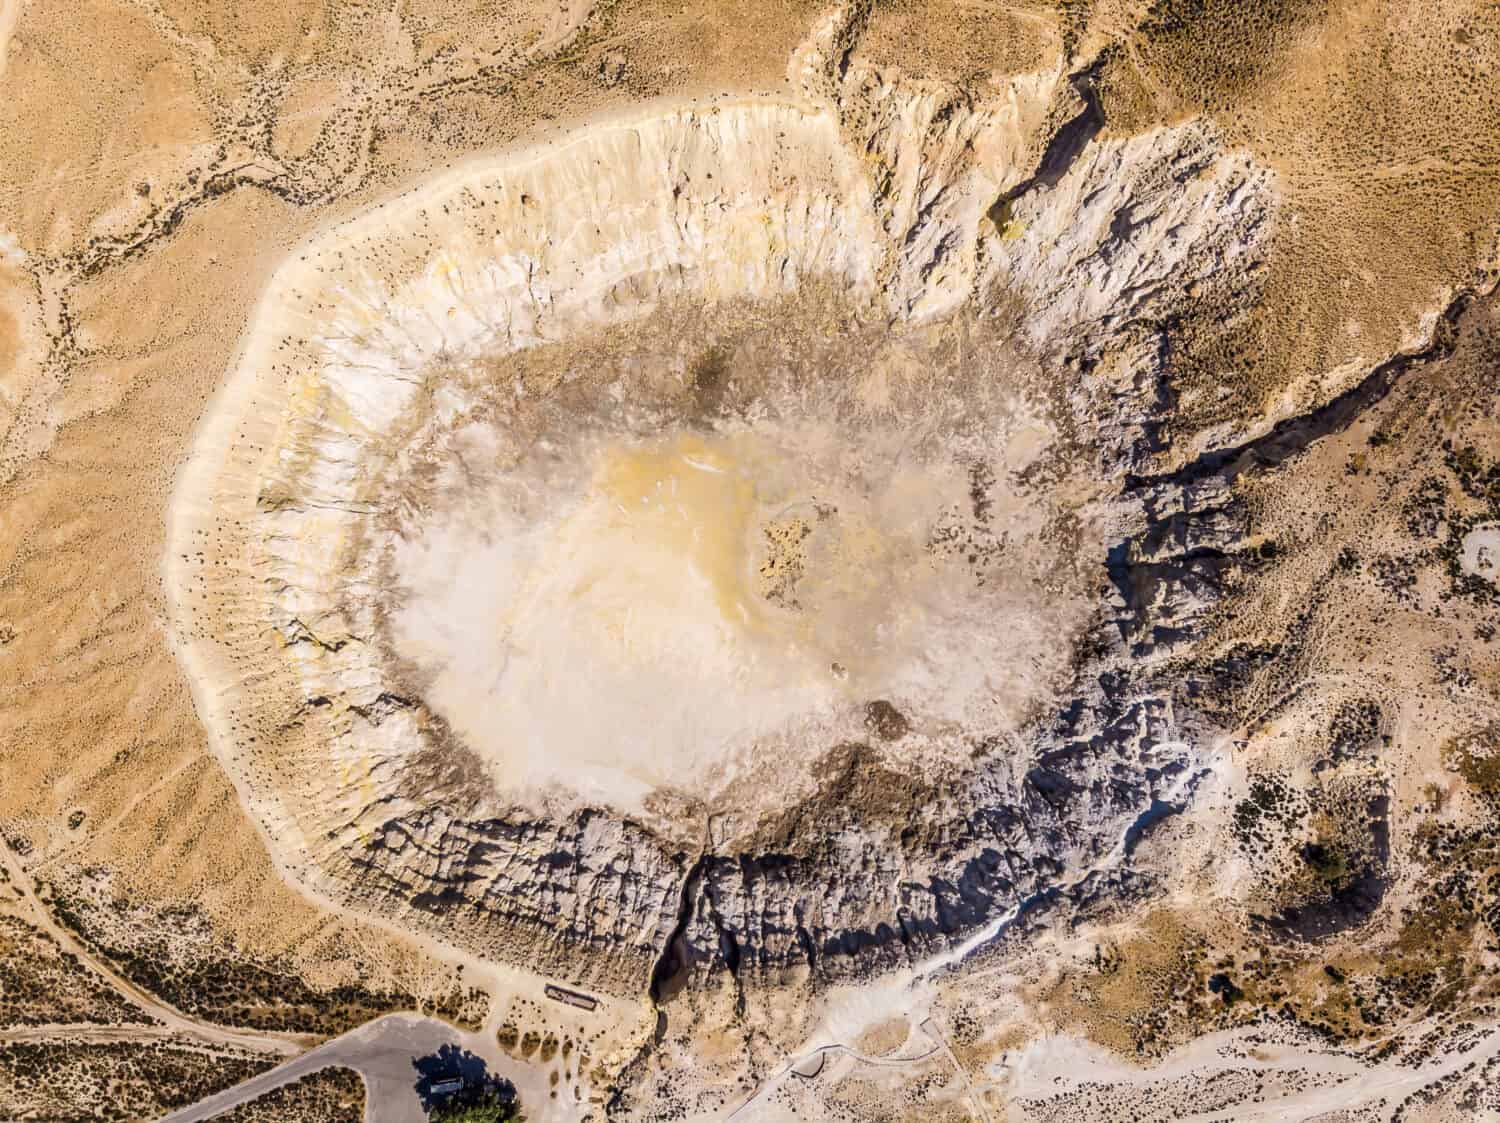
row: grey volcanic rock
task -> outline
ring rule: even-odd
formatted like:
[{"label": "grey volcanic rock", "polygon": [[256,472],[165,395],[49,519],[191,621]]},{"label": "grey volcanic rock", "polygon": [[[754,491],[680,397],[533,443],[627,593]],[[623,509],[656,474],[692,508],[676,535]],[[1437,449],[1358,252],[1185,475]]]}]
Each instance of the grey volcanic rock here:
[{"label": "grey volcanic rock", "polygon": [[[45,971],[0,945],[0,986],[21,1022],[0,1028],[0,1069],[38,1082],[0,1115],[66,1117],[177,1045],[286,1054],[395,1009],[451,1020],[493,1072],[516,1075],[528,1119],[1081,1121],[1136,1117],[1456,1120],[1482,1111],[1493,1062],[1500,832],[1500,305],[1488,261],[1500,213],[1493,13],[1482,1],[1234,4],[1197,0],[758,4],[368,5],[233,12],[219,0],[99,6],[83,30],[56,3],[0,3],[1,168],[0,361],[0,883],[0,920],[61,950]],[[108,989],[147,1020],[72,1024],[45,983]],[[71,1041],[91,1046],[90,1084],[37,1077]],[[371,1054],[372,1099],[407,1080],[408,1057]]]},{"label": "grey volcanic rock", "polygon": [[609,987],[617,978],[647,977],[665,939],[683,870],[651,833],[596,812],[583,811],[568,819],[455,819],[434,808],[384,822],[366,845],[347,854],[350,897],[381,913],[395,908],[405,923],[430,930],[496,958],[517,959],[516,938],[526,938],[529,961],[552,975],[580,983]]},{"label": "grey volcanic rock", "polygon": [[[1142,824],[1182,807],[1211,760],[1215,731],[1156,669],[1194,646],[1231,575],[1257,563],[1242,509],[1216,473],[1180,485],[1132,476],[1173,455],[1172,335],[1204,300],[1229,313],[1255,298],[1246,276],[1273,224],[1269,176],[1199,123],[1127,139],[1100,139],[1092,73],[1031,76],[989,101],[838,61],[836,18],[792,60],[811,105],[730,106],[597,130],[553,152],[463,174],[332,234],[285,269],[178,495],[174,553],[177,624],[225,759],[294,874],[313,889],[474,951],[620,994],[667,994],[717,972],[762,984],[859,978],[928,961],[1125,862]],[[553,578],[611,547],[588,542],[666,486],[679,504],[652,515],[651,534],[677,534],[674,511],[735,512],[747,493],[783,495],[723,549],[768,550],[776,603],[752,612],[782,640],[736,639],[675,617],[682,592],[648,589],[669,559],[697,549],[701,574],[727,563],[701,525],[650,558]],[[638,673],[595,661],[610,639],[546,654],[584,589],[603,589]],[[749,463],[792,463],[804,455],[811,478],[741,483]],[[724,673],[737,685],[676,717],[675,699]],[[354,801],[317,798],[329,766],[356,777]],[[755,685],[741,676],[796,648],[802,662]],[[875,698],[902,717],[898,736],[867,726]],[[842,576],[879,537],[879,571]],[[741,598],[738,558],[711,589]],[[638,645],[708,644],[686,660]],[[911,540],[913,500],[931,505]],[[565,559],[525,570],[548,549]]]}]

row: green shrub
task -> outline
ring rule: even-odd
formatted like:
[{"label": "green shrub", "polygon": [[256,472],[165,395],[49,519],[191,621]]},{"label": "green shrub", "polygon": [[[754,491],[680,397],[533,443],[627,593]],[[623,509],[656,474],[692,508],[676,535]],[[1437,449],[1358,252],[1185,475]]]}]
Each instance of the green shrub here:
[{"label": "green shrub", "polygon": [[524,1123],[515,1098],[491,1090],[472,1100],[457,1098],[435,1106],[429,1116],[430,1123]]}]

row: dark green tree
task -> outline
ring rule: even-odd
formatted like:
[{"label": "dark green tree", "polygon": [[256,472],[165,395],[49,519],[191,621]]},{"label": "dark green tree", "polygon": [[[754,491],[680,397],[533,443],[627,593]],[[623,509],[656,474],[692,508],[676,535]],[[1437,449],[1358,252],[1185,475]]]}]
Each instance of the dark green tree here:
[{"label": "dark green tree", "polygon": [[489,1089],[473,1096],[456,1096],[434,1107],[428,1116],[430,1123],[524,1123],[515,1096]]}]

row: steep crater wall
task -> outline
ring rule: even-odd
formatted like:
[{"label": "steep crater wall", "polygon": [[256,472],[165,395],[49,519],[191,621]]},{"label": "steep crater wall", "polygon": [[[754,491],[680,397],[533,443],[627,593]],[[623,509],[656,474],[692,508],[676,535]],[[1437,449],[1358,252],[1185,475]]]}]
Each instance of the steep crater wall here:
[{"label": "steep crater wall", "polygon": [[1116,489],[1118,467],[1147,454],[1163,404],[1151,318],[1255,241],[1266,210],[1263,179],[1194,126],[1093,149],[1039,180],[993,154],[1020,150],[1032,109],[1014,99],[919,123],[932,106],[889,95],[889,117],[911,123],[891,154],[858,145],[833,113],[762,100],[595,128],[555,149],[461,170],[311,242],[275,276],[173,496],[168,579],[179,646],[217,750],[287,873],[311,890],[491,956],[625,993],[679,986],[694,968],[848,975],[939,953],[1058,889],[1102,876],[1126,850],[1134,823],[1184,799],[1203,768],[1200,728],[1153,689],[1138,616],[1165,605],[1174,639],[1187,643],[1214,582],[1190,571],[1145,607],[1115,600],[1109,566],[1158,517]]}]

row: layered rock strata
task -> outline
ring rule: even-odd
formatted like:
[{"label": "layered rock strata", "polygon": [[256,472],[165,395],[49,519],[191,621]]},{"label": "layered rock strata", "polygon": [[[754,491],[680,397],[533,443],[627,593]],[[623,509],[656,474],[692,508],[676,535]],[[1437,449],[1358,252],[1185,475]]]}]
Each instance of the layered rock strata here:
[{"label": "layered rock strata", "polygon": [[956,106],[901,87],[868,90],[867,107],[741,102],[595,128],[556,148],[465,168],[314,239],[285,264],[269,288],[174,496],[168,574],[179,646],[218,751],[285,870],[311,890],[476,951],[618,992],[668,994],[699,970],[837,978],[933,956],[1117,865],[1140,821],[1179,806],[1214,759],[1214,730],[1152,681],[1152,660],[1194,638],[1240,529],[1211,479],[1145,492],[1119,484],[1154,453],[1165,408],[1161,323],[1193,293],[1248,300],[1232,283],[1270,223],[1268,178],[1198,125],[1044,152],[1050,99],[1079,97],[1060,76],[1038,76],[986,105]]}]

